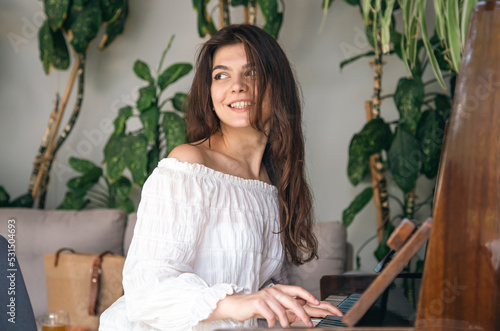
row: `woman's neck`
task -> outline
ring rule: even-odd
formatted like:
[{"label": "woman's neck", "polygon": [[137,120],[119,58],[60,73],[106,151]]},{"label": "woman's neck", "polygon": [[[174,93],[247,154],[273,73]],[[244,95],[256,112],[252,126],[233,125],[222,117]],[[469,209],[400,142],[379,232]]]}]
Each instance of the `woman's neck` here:
[{"label": "woman's neck", "polygon": [[233,172],[244,173],[246,177],[250,177],[267,181],[267,173],[262,174],[264,168],[262,165],[262,161],[268,138],[264,133],[251,128],[232,128],[223,126],[220,131],[213,135],[210,140],[211,144],[211,150],[224,156],[218,160],[225,162],[223,159],[227,158],[227,166],[235,168]]}]

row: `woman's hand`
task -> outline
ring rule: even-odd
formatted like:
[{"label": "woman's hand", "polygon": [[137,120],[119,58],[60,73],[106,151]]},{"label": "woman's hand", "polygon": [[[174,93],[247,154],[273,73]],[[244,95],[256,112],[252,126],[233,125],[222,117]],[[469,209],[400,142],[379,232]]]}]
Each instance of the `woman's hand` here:
[{"label": "woman's hand", "polygon": [[323,318],[327,316],[328,315],[343,316],[343,314],[337,307],[330,303],[325,301],[320,301],[320,305],[312,305],[308,303],[305,303],[303,307],[307,314],[311,317],[319,317]]},{"label": "woman's hand", "polygon": [[310,293],[301,287],[286,285],[276,285],[248,295],[232,295],[227,297],[219,302],[215,310],[207,320],[215,320],[219,319],[232,318],[240,321],[244,321],[253,318],[266,318],[269,327],[274,327],[276,323],[278,319],[282,327],[289,327],[294,318],[301,320],[306,326],[312,327],[312,323],[310,317],[320,312],[337,313],[338,309],[332,309],[333,305],[326,303],[321,303]]}]

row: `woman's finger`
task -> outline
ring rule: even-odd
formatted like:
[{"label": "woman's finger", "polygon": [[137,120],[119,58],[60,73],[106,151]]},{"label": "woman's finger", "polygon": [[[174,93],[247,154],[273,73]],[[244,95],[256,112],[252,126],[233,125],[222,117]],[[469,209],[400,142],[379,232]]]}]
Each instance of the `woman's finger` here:
[{"label": "woman's finger", "polygon": [[298,297],[303,299],[310,303],[310,304],[317,305],[321,302],[316,298],[309,292],[303,288],[298,286],[288,285],[275,285],[275,286],[271,288],[278,289],[292,297]]},{"label": "woman's finger", "polygon": [[259,315],[267,321],[268,325],[268,327],[273,328],[276,324],[276,316],[274,312],[263,299],[256,304],[257,312],[257,316],[260,316]]},{"label": "woman's finger", "polygon": [[281,325],[281,326],[286,328],[290,326],[290,322],[287,315],[286,310],[282,304],[272,296],[269,296],[269,298],[267,298],[267,304],[274,313],[276,317],[279,321]]},{"label": "woman's finger", "polygon": [[[286,308],[291,310],[297,317],[299,319],[304,322],[304,324],[308,326],[313,326],[309,316],[304,309],[302,304],[296,299],[288,294],[284,291],[281,291],[282,287],[275,286],[267,290],[269,294],[275,298],[279,303],[281,305]],[[291,290],[293,295],[293,288],[292,290]]]},{"label": "woman's finger", "polygon": [[322,301],[319,305],[315,306],[309,305],[305,305],[304,308],[309,315],[309,316],[314,317],[325,317],[326,315],[330,315],[343,316],[343,313],[336,307],[330,303]]}]

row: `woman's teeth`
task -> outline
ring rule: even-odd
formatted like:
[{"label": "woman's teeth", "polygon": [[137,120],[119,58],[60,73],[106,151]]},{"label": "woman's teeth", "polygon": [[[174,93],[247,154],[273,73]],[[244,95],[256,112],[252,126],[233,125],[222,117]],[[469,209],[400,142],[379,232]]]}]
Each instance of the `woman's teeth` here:
[{"label": "woman's teeth", "polygon": [[241,101],[237,102],[230,104],[230,107],[240,109],[245,108],[251,105],[252,105],[252,103],[247,101]]}]

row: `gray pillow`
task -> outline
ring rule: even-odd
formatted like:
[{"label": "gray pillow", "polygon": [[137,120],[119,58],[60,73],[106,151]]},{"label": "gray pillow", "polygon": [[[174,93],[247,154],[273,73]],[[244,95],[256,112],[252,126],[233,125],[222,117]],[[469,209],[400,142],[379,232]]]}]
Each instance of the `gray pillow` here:
[{"label": "gray pillow", "polygon": [[73,248],[76,252],[97,253],[109,250],[116,254],[123,255],[123,244],[126,216],[124,212],[113,209],[101,209],[81,211],[52,211],[18,208],[0,208],[0,234],[8,239],[8,219],[15,219],[15,237],[16,253],[36,317],[47,311],[47,301],[45,272],[43,259],[45,254],[52,253],[63,247]]},{"label": "gray pillow", "polygon": [[318,258],[311,261],[300,266],[288,266],[288,282],[293,285],[297,285],[303,287],[319,299],[320,297],[320,280],[323,275],[332,275],[343,274],[344,270],[346,255],[346,230],[342,222],[336,221],[329,221],[327,222],[316,222],[313,229],[318,241]]}]

